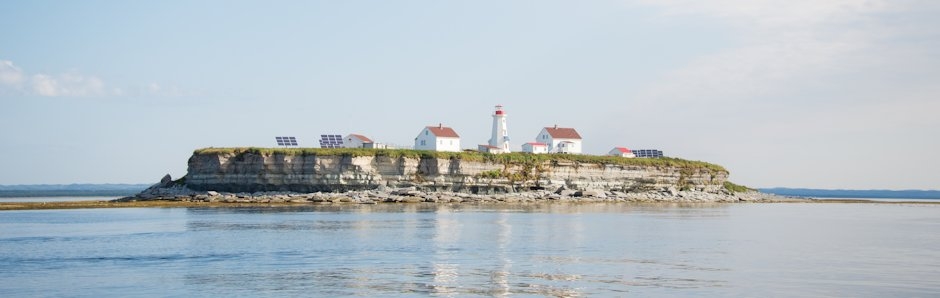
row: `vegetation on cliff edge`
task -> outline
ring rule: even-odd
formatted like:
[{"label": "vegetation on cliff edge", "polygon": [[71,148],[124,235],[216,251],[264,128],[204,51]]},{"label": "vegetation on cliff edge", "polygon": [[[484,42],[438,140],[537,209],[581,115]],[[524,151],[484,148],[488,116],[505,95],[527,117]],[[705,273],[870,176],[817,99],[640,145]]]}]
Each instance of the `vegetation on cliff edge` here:
[{"label": "vegetation on cliff edge", "polygon": [[247,147],[243,148],[206,148],[194,150],[194,155],[241,154],[274,155],[327,156],[348,156],[352,157],[373,156],[383,156],[393,158],[424,158],[457,159],[469,161],[486,162],[505,164],[536,164],[544,162],[570,162],[601,165],[608,164],[631,166],[672,167],[691,169],[699,169],[711,171],[729,173],[726,169],[718,165],[700,161],[694,161],[668,157],[660,158],[626,158],[614,156],[604,156],[573,154],[533,154],[517,152],[502,154],[496,154],[477,152],[444,152],[403,149],[375,149],[353,148],[268,148]]},{"label": "vegetation on cliff edge", "polygon": [[733,193],[742,192],[757,191],[754,189],[750,188],[746,186],[736,184],[729,181],[725,181],[722,186],[727,190]]}]

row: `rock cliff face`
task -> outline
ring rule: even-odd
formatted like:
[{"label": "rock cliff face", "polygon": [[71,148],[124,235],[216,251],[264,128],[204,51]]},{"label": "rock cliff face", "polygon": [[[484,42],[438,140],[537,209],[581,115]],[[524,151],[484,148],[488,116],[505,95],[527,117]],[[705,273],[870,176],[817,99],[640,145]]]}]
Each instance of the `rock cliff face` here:
[{"label": "rock cliff face", "polygon": [[423,191],[446,191],[483,194],[520,192],[535,189],[555,190],[562,187],[574,190],[595,190],[633,192],[654,190],[683,189],[718,193],[727,179],[727,172],[695,168],[609,165],[554,161],[533,165],[488,163],[454,159],[371,156],[358,157],[334,155],[301,155],[242,153],[196,153],[189,160],[185,185],[193,190],[235,192],[290,191],[303,193],[318,192],[339,192],[353,190],[366,190],[384,187],[397,188],[413,186]]}]

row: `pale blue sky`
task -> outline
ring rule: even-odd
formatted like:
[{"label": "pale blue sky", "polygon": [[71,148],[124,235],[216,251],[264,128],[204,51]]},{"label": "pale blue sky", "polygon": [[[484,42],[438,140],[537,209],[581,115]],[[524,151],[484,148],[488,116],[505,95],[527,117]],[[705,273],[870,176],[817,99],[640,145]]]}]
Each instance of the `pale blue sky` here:
[{"label": "pale blue sky", "polygon": [[493,104],[506,106],[514,148],[534,138],[541,127],[555,124],[577,128],[583,136],[586,153],[603,154],[614,146],[661,149],[669,156],[714,162],[728,167],[735,182],[757,187],[939,189],[940,177],[940,1],[789,0],[643,1],[606,1],[3,1],[0,15],[0,184],[77,183],[151,183],[166,173],[181,177],[193,148],[273,145],[275,135],[297,135],[302,145],[315,146],[319,133],[362,133],[382,142],[409,145],[423,126],[441,123],[456,128],[466,149],[488,141]]}]

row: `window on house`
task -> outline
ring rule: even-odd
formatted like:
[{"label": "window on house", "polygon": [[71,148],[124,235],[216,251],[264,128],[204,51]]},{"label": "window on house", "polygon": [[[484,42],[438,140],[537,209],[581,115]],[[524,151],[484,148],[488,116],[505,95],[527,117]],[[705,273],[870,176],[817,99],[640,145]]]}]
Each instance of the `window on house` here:
[{"label": "window on house", "polygon": [[426,145],[426,141],[425,140],[421,140],[420,143],[420,145],[424,146]]},{"label": "window on house", "polygon": [[425,135],[428,135],[429,133],[429,132],[427,129],[425,132]]}]

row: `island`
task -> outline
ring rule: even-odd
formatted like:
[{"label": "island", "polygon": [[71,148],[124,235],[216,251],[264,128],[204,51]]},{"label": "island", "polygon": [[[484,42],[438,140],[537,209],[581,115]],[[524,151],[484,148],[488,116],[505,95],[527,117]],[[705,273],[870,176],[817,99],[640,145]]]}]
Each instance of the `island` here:
[{"label": "island", "polygon": [[367,204],[401,202],[459,203],[464,202],[536,202],[549,201],[572,202],[768,202],[788,200],[788,198],[761,193],[728,181],[729,172],[717,164],[673,158],[631,158],[574,154],[491,153],[475,151],[450,152],[398,149],[333,148],[207,148],[195,150],[189,159],[187,175],[174,181],[168,175],[160,182],[136,195],[119,199],[123,202],[153,200],[195,202],[258,203],[356,203]]}]

